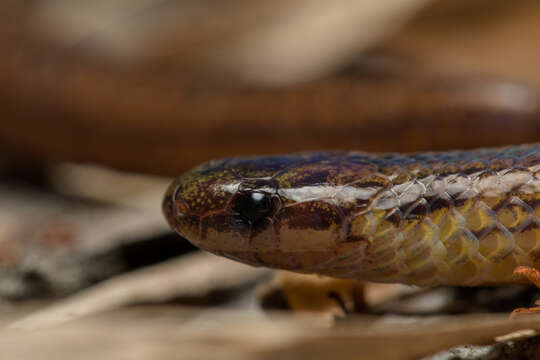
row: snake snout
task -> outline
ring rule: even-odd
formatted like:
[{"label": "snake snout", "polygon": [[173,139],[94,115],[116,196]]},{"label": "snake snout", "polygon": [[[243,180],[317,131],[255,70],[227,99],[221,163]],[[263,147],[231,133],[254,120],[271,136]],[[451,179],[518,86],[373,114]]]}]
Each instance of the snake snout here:
[{"label": "snake snout", "polygon": [[184,196],[184,193],[181,182],[175,181],[168,189],[164,196],[162,204],[163,212],[168,223],[172,229],[188,240],[198,245],[199,243],[199,225],[202,217],[193,212]]},{"label": "snake snout", "polygon": [[162,209],[166,219],[169,224],[173,229],[177,229],[181,225],[180,221],[189,214],[190,210],[188,205],[185,200],[178,196],[179,190],[179,183],[176,181],[170,185],[165,194],[163,200],[162,205]]}]

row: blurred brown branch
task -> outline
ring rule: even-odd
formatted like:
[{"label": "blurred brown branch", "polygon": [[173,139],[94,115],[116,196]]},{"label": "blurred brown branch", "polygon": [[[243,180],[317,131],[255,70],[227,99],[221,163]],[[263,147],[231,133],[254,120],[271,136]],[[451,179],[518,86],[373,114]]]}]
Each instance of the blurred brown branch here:
[{"label": "blurred brown branch", "polygon": [[[538,140],[540,76],[536,40],[540,35],[538,2],[470,1],[308,1],[169,1],[147,0],[106,2],[56,0],[44,2],[3,1],[0,26],[0,104],[3,118],[10,120],[11,126],[0,127],[0,147],[7,156],[21,155],[40,161],[91,161],[127,170],[173,175],[210,158],[244,154],[285,152],[325,148],[345,148],[375,151],[414,151],[501,145]],[[519,79],[533,86],[523,86],[512,79]]]}]

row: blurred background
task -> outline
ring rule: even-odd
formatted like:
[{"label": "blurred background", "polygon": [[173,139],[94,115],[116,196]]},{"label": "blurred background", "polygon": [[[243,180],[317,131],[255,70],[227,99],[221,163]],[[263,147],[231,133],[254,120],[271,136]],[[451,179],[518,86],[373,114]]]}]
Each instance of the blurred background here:
[{"label": "blurred background", "polygon": [[0,32],[2,117],[9,126],[0,127],[0,144],[10,158],[16,154],[28,160],[94,162],[126,170],[174,176],[192,166],[212,158],[243,154],[298,151],[319,148],[349,148],[373,151],[408,151],[474,147],[535,140],[537,103],[536,91],[540,84],[537,66],[540,55],[536,42],[540,31],[537,1],[448,1],[406,0],[381,2],[304,0],[291,3],[284,1],[170,1],[148,0],[126,1],[52,1],[5,1]]},{"label": "blurred background", "polygon": [[[0,300],[6,310],[1,325],[99,284],[184,254],[196,254],[190,245],[169,231],[160,211],[161,197],[171,178],[204,161],[229,156],[340,148],[371,151],[416,151],[495,146],[538,141],[540,137],[540,46],[540,5],[539,1],[472,0],[298,0],[293,2],[280,0],[114,0],[4,0],[0,6],[0,211]],[[268,274],[245,268],[226,270],[215,264],[215,272],[204,273],[210,259],[202,258],[184,266],[200,276],[193,291],[184,283],[165,283],[150,297],[128,291],[122,301],[110,302],[108,308],[135,303],[229,304],[241,288],[253,297],[253,284]],[[513,291],[511,304],[530,301],[530,289]],[[466,308],[444,303],[446,310],[469,312]],[[483,311],[508,311],[504,308],[487,308]],[[233,301],[237,308],[247,304]]]}]

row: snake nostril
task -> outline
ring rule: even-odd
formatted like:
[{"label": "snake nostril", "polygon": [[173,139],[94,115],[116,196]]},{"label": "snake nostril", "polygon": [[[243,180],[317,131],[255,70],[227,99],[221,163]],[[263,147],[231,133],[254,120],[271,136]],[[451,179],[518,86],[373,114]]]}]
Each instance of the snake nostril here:
[{"label": "snake nostril", "polygon": [[174,202],[175,215],[181,217],[185,216],[188,213],[189,209],[188,205],[187,204],[184,200],[180,199],[175,199]]},{"label": "snake nostril", "polygon": [[175,224],[178,219],[183,217],[189,212],[189,208],[185,201],[179,196],[177,184],[173,183],[167,190],[164,196],[162,206],[163,211],[167,219],[170,224]]}]

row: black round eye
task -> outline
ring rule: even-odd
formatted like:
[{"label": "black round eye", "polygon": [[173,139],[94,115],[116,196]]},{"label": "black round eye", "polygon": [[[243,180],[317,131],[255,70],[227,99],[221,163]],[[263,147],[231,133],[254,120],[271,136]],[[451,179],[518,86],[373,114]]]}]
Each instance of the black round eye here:
[{"label": "black round eye", "polygon": [[237,212],[243,219],[250,223],[254,223],[270,215],[273,210],[273,203],[271,197],[267,194],[263,192],[249,191],[238,193],[233,210]]}]

